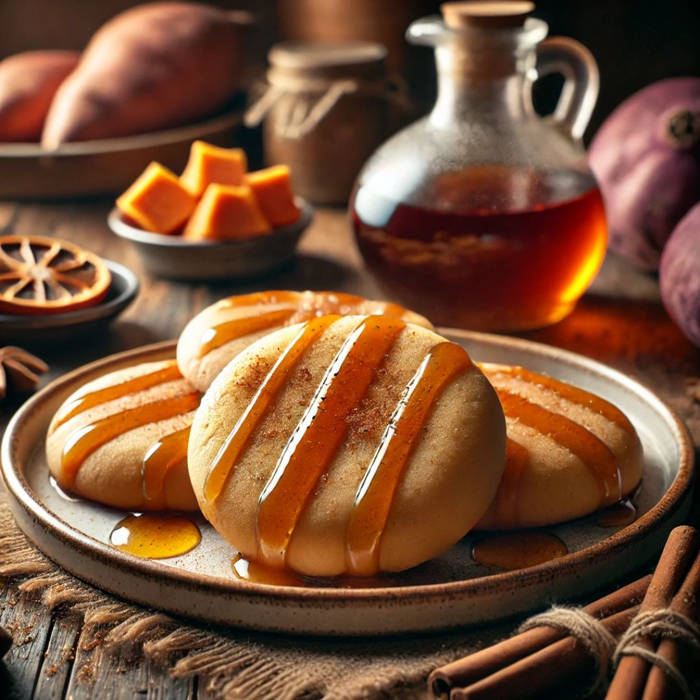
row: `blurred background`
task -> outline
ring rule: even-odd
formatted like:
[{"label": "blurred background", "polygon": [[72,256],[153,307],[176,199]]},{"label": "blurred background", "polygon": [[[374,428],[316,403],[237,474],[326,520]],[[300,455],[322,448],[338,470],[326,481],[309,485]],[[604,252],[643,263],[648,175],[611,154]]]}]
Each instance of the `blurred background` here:
[{"label": "blurred background", "polygon": [[[537,0],[535,15],[550,23],[550,35],[561,34],[576,38],[590,49],[598,61],[601,73],[601,94],[587,135],[589,139],[606,115],[628,95],[658,79],[676,76],[700,74],[700,3],[695,0],[616,0],[612,2],[593,2],[589,0]],[[417,17],[438,12],[440,3],[423,0],[211,0],[209,4],[251,10],[258,24],[249,37],[249,70],[263,74],[267,49],[276,42],[288,39],[322,40],[367,39],[383,43],[390,51],[389,67],[407,77],[417,111],[427,111],[434,88],[432,50],[407,46],[403,38],[406,26]],[[55,48],[81,49],[98,26],[123,9],[140,3],[126,0],[3,0],[0,4],[0,58],[26,49]],[[552,107],[558,87],[557,78],[543,80],[535,95],[538,106],[544,112]]]}]

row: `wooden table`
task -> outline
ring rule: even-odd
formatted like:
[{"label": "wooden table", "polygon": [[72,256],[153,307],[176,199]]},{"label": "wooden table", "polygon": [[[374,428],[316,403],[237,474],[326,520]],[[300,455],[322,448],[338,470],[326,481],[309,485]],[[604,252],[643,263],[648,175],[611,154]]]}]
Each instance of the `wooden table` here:
[{"label": "wooden table", "polygon": [[[219,297],[267,288],[331,289],[381,297],[374,282],[363,269],[343,211],[321,210],[302,240],[296,262],[278,275],[248,285],[175,283],[149,277],[129,243],[110,234],[104,221],[111,204],[110,200],[86,203],[36,204],[0,203],[0,232],[48,234],[66,238],[130,267],[141,278],[141,296],[101,337],[77,338],[64,346],[39,348],[41,356],[52,366],[46,382],[84,363],[127,348],[177,337],[188,319]],[[579,352],[613,366],[651,387],[686,420],[696,444],[700,446],[700,351],[691,345],[669,319],[660,303],[657,280],[637,272],[621,260],[609,257],[589,293],[568,318],[553,327],[521,335]],[[192,681],[172,680],[154,665],[143,661],[120,665],[120,659],[100,673],[93,686],[78,683],[69,651],[76,648],[79,631],[69,620],[55,619],[44,608],[30,601],[8,601],[6,591],[0,593],[0,624],[12,618],[28,630],[25,639],[0,664],[0,697],[25,698],[155,697],[204,698],[207,694]],[[0,431],[4,427],[19,403],[13,398],[0,406]],[[6,498],[0,481],[0,501]]]}]

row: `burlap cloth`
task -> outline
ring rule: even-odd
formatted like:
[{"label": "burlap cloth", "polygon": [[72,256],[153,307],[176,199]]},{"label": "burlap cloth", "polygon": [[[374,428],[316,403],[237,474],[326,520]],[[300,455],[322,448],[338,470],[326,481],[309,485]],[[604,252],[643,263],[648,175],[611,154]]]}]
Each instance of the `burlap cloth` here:
[{"label": "burlap cloth", "polygon": [[80,681],[89,684],[101,656],[132,650],[164,665],[172,676],[182,678],[196,676],[214,698],[271,698],[280,699],[426,697],[426,677],[433,668],[463,656],[508,634],[514,625],[436,635],[414,635],[405,637],[348,639],[299,637],[266,634],[209,626],[179,619],[123,601],[85,583],[65,572],[31,545],[18,528],[6,504],[0,504],[0,577],[20,595],[35,597],[55,615],[71,615],[81,627],[80,646],[90,654],[80,654],[84,668],[76,669]]}]

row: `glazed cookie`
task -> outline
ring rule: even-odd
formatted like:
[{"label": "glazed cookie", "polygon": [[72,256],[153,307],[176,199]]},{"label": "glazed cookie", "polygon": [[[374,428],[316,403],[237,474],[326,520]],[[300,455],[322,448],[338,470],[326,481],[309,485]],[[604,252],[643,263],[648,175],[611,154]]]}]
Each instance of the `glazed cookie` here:
[{"label": "glazed cookie", "polygon": [[269,566],[286,567],[310,576],[364,575],[409,568],[440,554],[467,533],[484,513],[494,495],[503,470],[505,451],[504,417],[493,388],[461,347],[426,328],[385,316],[322,317],[269,334],[242,352],[222,371],[205,395],[193,421],[188,457],[191,480],[202,511],[218,532],[247,558]]},{"label": "glazed cookie", "polygon": [[64,402],[55,415],[48,430],[46,452],[49,469],[60,487],[67,491],[104,504],[130,510],[194,510],[197,505],[188,476],[186,460],[189,431],[201,395],[181,376],[174,360],[141,364],[107,374],[81,387]]},{"label": "glazed cookie", "polygon": [[633,491],[641,479],[643,460],[641,443],[633,426],[620,410],[600,397],[555,379],[518,367],[485,363],[480,366],[497,391],[506,417],[507,431],[507,454],[505,471],[495,499],[477,527],[485,529],[501,529],[548,525],[580,517],[620,500]]},{"label": "glazed cookie", "polygon": [[177,348],[177,361],[183,375],[200,391],[205,391],[224,366],[243,349],[264,335],[285,326],[289,326],[326,314],[382,314],[400,318],[405,321],[432,328],[428,320],[396,304],[379,301],[368,300],[358,296],[335,292],[325,292],[272,290],[223,299],[205,309],[188,323],[180,337]]}]

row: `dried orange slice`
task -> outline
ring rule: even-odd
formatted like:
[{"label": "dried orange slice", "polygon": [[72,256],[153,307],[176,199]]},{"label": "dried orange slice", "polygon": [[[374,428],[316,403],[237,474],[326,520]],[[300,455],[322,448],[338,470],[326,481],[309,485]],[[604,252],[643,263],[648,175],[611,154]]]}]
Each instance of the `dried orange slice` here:
[{"label": "dried orange slice", "polygon": [[97,304],[106,295],[111,279],[110,271],[99,257],[69,242],[48,237],[8,235],[0,237],[0,312],[11,314],[57,314]]}]

